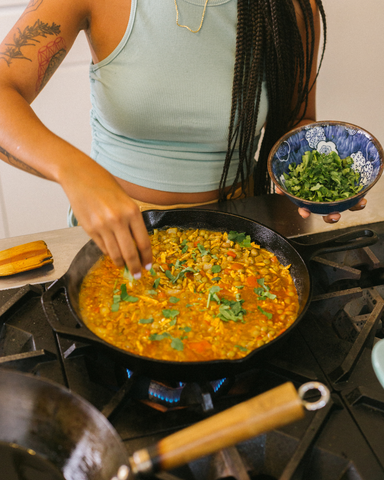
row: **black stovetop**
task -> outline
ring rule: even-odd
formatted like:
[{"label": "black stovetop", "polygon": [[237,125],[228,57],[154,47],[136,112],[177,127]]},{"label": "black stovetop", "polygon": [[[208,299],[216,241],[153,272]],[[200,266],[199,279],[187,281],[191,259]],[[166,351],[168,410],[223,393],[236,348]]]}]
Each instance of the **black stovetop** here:
[{"label": "black stovetop", "polygon": [[[244,471],[252,479],[384,480],[384,392],[373,371],[370,357],[373,344],[384,336],[382,320],[384,309],[384,223],[369,225],[379,236],[379,241],[373,246],[347,252],[340,252],[317,257],[310,262],[313,290],[312,300],[304,317],[278,352],[270,359],[256,368],[226,381],[218,393],[212,395],[213,409],[207,409],[202,397],[210,385],[195,385],[193,397],[184,397],[183,409],[163,403],[154,409],[147,393],[152,380],[136,376],[121,366],[103,350],[93,345],[54,333],[45,317],[40,296],[49,285],[26,286],[0,292],[0,367],[30,373],[56,382],[67,387],[90,402],[108,418],[119,434],[130,453],[149,445],[171,433],[290,380],[297,387],[310,380],[321,381],[331,390],[331,400],[327,406],[315,413],[307,412],[304,419],[246,442],[213,456],[201,459],[170,473],[159,474],[158,478],[169,479],[244,478]],[[59,292],[53,302],[56,314],[63,324],[76,325],[76,321],[70,313],[64,292]],[[217,464],[231,464],[227,457],[233,458],[241,454],[243,473],[232,470],[223,477]],[[318,234],[299,239],[304,242],[323,241],[332,234]]]}]

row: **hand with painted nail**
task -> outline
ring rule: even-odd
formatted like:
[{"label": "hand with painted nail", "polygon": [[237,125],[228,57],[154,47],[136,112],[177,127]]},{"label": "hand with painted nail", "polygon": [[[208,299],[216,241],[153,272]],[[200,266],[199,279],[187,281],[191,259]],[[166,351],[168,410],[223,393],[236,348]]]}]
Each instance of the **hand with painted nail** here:
[{"label": "hand with painted nail", "polygon": [[[83,229],[89,234],[104,254],[108,254],[117,266],[126,266],[135,279],[140,278],[143,267],[148,270],[151,268],[152,256],[151,244],[146,226],[142,215],[137,205],[120,186],[112,175],[100,166],[91,160],[88,171],[83,170],[76,172],[76,176],[70,175],[62,177],[61,183],[71,203],[75,215]],[[90,171],[94,180],[90,181]]]}]

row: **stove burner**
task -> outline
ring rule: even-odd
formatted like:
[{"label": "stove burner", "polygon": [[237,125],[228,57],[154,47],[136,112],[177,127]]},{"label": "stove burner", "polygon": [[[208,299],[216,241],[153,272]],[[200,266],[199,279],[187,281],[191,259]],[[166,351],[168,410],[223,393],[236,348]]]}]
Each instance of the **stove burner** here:
[{"label": "stove burner", "polygon": [[[176,405],[176,404],[180,405],[183,391],[186,385],[185,383],[179,382],[178,385],[174,386],[167,385],[161,382],[151,381],[149,387],[148,395],[150,400],[169,406]],[[223,379],[209,382],[214,394],[217,394],[226,382],[226,378]]]}]

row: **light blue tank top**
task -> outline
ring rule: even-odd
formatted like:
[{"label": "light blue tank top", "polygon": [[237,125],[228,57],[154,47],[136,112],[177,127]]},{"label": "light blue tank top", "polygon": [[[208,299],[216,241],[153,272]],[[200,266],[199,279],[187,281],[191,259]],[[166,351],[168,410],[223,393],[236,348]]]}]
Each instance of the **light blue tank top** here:
[{"label": "light blue tank top", "polygon": [[[115,50],[106,59],[90,67],[91,93],[91,123],[93,136],[91,156],[115,176],[145,187],[170,192],[202,192],[218,189],[226,153],[230,112],[234,63],[237,16],[237,0],[209,0],[202,28],[199,33],[193,33],[176,25],[176,14],[174,0],[132,0],[130,20],[123,38]],[[198,28],[202,16],[205,0],[177,0],[180,24],[186,24],[194,30]],[[257,130],[258,136],[266,118],[268,105],[264,84]],[[227,181],[228,186],[233,183],[238,164],[238,153],[235,151]]]}]

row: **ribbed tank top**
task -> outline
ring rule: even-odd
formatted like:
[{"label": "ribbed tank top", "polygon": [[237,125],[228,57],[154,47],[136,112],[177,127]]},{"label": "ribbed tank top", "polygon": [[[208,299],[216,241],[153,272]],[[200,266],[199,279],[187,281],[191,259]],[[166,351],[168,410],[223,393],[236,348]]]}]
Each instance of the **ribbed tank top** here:
[{"label": "ribbed tank top", "polygon": [[[237,0],[209,0],[202,28],[197,34],[176,25],[175,0],[132,0],[130,19],[125,34],[117,48],[106,58],[97,64],[90,66],[91,96],[91,122],[93,138],[91,156],[115,176],[144,187],[171,192],[202,192],[218,189],[226,151],[231,102],[237,18]],[[205,0],[177,0],[179,11],[179,22],[197,30],[202,16]],[[267,98],[264,84],[257,130],[258,136],[267,116]],[[233,184],[238,163],[238,155],[235,151],[227,183]]]}]

